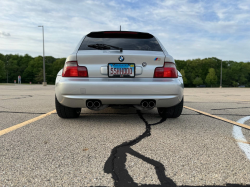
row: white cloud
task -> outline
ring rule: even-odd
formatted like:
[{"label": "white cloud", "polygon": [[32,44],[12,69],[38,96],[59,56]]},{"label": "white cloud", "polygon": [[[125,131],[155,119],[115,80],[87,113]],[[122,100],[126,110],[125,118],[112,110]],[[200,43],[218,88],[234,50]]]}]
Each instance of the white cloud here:
[{"label": "white cloud", "polygon": [[1,32],[0,30],[0,38],[2,36],[3,37],[7,37],[11,36],[10,33]]},{"label": "white cloud", "polygon": [[1,10],[0,15],[2,33],[11,33],[11,37],[5,37],[1,34],[0,49],[2,53],[16,53],[23,54],[27,53],[36,56],[42,54],[42,30],[37,25],[44,25],[45,33],[45,54],[57,57],[65,57],[70,54],[83,35],[92,31],[111,30],[119,30],[120,25],[122,25],[122,30],[131,30],[136,31],[149,32],[157,36],[162,42],[170,53],[177,59],[193,58],[215,56],[222,59],[241,60],[249,59],[249,56],[245,49],[250,47],[247,41],[250,39],[249,29],[250,23],[249,0],[236,1],[232,0],[213,1],[200,1],[194,2],[190,0],[182,0],[178,1],[172,0],[160,1],[162,0],[149,1],[127,0],[96,0],[72,1],[66,0],[60,1],[18,0],[14,1],[2,0],[0,3]]}]

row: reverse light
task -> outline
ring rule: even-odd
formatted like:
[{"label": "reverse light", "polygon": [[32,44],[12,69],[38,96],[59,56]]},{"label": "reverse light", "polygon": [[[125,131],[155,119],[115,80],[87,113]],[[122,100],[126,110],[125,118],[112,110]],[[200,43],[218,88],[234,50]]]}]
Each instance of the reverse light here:
[{"label": "reverse light", "polygon": [[154,78],[177,78],[178,76],[177,70],[175,64],[171,62],[165,62],[163,67],[159,67],[155,68],[154,74]]},{"label": "reverse light", "polygon": [[65,64],[62,75],[62,77],[88,77],[88,72],[86,67],[82,66],[78,66],[77,61],[67,61]]}]

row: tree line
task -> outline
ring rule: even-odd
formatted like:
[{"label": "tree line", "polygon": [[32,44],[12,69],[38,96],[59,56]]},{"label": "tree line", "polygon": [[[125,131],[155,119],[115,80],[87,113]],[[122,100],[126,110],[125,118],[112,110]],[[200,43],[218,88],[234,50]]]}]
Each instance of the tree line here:
[{"label": "tree line", "polygon": [[[222,86],[227,87],[236,87],[241,85],[245,85],[246,87],[250,87],[250,62],[223,61],[215,57],[210,58],[186,60],[175,60],[177,68],[181,73],[183,77],[185,87],[194,87],[202,85],[209,86],[217,87],[220,85],[221,63],[222,65]],[[10,54],[4,55],[0,53],[0,83],[6,83],[8,78],[8,83],[13,83],[17,78],[20,74],[22,78],[22,83],[27,83],[31,82],[36,84],[43,82],[43,56],[32,57],[26,53],[24,56],[16,54],[14,55]],[[55,58],[51,56],[46,56],[45,58],[46,80],[48,84],[54,84],[58,71],[63,68],[66,58]]]},{"label": "tree line", "polygon": [[184,85],[187,87],[192,87],[200,85],[204,85],[209,86],[218,87],[220,86],[221,66],[222,63],[222,86],[227,87],[235,87],[245,85],[243,86],[250,87],[250,62],[223,61],[215,57],[211,58],[187,60],[175,60],[176,62],[177,68],[181,73],[183,77]]},{"label": "tree line", "polygon": [[[31,82],[36,84],[38,83],[42,83],[43,81],[43,58],[42,56],[34,57],[29,56],[31,55],[25,54],[24,56],[16,54],[15,55],[9,54],[11,55],[4,55],[0,53],[0,82],[2,83],[6,83],[8,78],[8,83],[14,83],[14,79],[17,82],[18,77],[20,74],[22,83],[27,83]],[[46,55],[45,60],[46,80],[48,84],[54,84],[55,82],[56,76],[60,69],[62,69],[64,65],[66,58],[55,58],[51,56],[47,56]]]}]

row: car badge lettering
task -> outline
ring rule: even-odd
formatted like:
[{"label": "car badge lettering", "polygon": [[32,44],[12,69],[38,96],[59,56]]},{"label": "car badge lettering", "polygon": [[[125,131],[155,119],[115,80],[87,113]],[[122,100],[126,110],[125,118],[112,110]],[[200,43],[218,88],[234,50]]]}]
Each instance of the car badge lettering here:
[{"label": "car badge lettering", "polygon": [[117,59],[121,62],[122,62],[126,59],[122,56],[121,56]]},{"label": "car badge lettering", "polygon": [[146,61],[145,63],[144,61],[142,64],[143,67],[146,67],[147,65]]}]

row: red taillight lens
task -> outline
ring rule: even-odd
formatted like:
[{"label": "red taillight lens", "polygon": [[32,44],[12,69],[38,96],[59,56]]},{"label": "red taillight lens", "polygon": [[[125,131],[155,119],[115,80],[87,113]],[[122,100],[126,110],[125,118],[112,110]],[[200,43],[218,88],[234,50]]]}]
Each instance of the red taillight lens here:
[{"label": "red taillight lens", "polygon": [[157,67],[159,68],[155,68],[154,77],[155,78],[160,78],[164,76],[164,68],[162,67]]},{"label": "red taillight lens", "polygon": [[88,72],[86,67],[82,66],[78,66],[77,61],[68,61],[67,63],[66,61],[63,71],[62,76],[65,77],[88,77]]},{"label": "red taillight lens", "polygon": [[155,78],[177,78],[178,76],[177,70],[175,64],[171,62],[165,62],[163,67],[159,67],[155,68],[154,77]]},{"label": "red taillight lens", "polygon": [[78,76],[81,77],[88,77],[88,72],[86,67],[82,66],[83,67],[78,66]]}]

